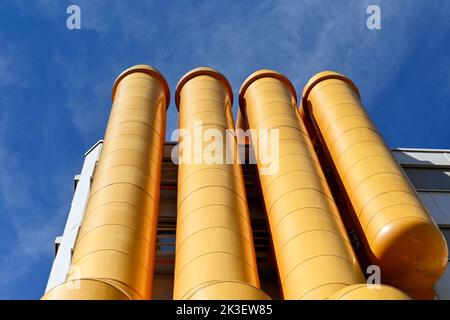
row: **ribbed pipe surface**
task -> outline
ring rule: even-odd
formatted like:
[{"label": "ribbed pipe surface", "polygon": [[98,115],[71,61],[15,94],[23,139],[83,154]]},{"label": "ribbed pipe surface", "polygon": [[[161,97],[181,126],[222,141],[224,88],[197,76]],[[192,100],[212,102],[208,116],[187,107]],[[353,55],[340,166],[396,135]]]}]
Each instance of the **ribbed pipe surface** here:
[{"label": "ribbed pipe surface", "polygon": [[[199,68],[190,72],[181,79],[176,92],[176,99],[179,110],[179,127],[185,132],[180,134],[180,162],[178,170],[178,202],[174,291],[174,299],[269,299],[259,288],[259,281],[242,170],[241,166],[234,161],[225,164],[226,153],[236,151],[236,139],[234,135],[229,136],[231,142],[229,150],[216,148],[209,148],[208,133],[221,135],[225,139],[226,130],[234,128],[232,113],[232,92],[228,81],[217,71],[207,68]],[[205,158],[210,155],[216,155],[220,163],[214,163]],[[218,144],[225,145],[219,139]],[[197,129],[202,131],[199,135]]]},{"label": "ribbed pipe surface", "polygon": [[55,299],[149,299],[151,295],[159,198],[159,191],[163,149],[165,134],[166,111],[169,101],[169,90],[164,78],[157,70],[145,65],[137,65],[123,72],[116,81],[113,90],[113,105],[106,132],[102,152],[94,176],[89,199],[81,229],[78,235],[72,259],[73,271],[68,278],[68,282],[50,291],[44,298]]},{"label": "ribbed pipe surface", "polygon": [[[253,130],[251,135],[258,161],[258,169],[275,252],[284,299],[326,299],[339,290],[349,285],[363,283],[364,279],[332,196],[305,128],[297,112],[295,91],[289,80],[279,73],[268,70],[261,70],[251,75],[244,83],[240,92],[240,111],[247,117],[250,129]],[[260,130],[278,131],[278,139],[260,145],[255,141],[261,140],[264,133]],[[259,155],[268,151],[270,147],[272,152],[278,151],[278,156],[273,157],[270,164],[261,162]],[[269,174],[263,174],[262,168],[271,164],[279,168]]]},{"label": "ribbed pipe surface", "polygon": [[353,207],[365,238],[367,247],[373,263],[380,266],[382,274],[382,281],[393,285],[409,293],[429,290],[439,278],[445,269],[448,258],[448,252],[445,241],[441,233],[426,211],[409,181],[392,156],[381,135],[370,119],[361,102],[357,88],[349,79],[342,75],[332,72],[324,72],[316,75],[309,81],[304,90],[302,103],[304,110],[314,122]]}]

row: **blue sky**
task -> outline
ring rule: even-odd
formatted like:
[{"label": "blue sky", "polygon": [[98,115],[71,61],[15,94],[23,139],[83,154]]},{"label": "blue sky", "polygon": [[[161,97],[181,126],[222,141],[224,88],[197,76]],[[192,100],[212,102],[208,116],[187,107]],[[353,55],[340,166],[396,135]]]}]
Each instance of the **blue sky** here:
[{"label": "blue sky", "polygon": [[[116,76],[125,68],[138,63],[152,64],[164,73],[173,91],[180,77],[192,68],[204,65],[216,68],[228,77],[237,95],[239,86],[250,73],[261,68],[275,69],[287,75],[293,82],[299,94],[307,80],[315,73],[329,68],[350,76],[359,87],[366,107],[391,147],[450,148],[450,1],[441,0],[363,0],[341,1],[328,0],[254,1],[228,1],[206,0],[187,1],[39,0],[1,0],[0,5],[0,299],[37,299],[42,295],[51,266],[54,237],[62,233],[73,191],[72,177],[81,170],[84,152],[103,136],[111,104],[111,86]],[[379,4],[382,11],[382,30],[366,29],[366,9],[369,4]],[[81,30],[71,31],[66,28],[66,8],[71,3],[81,7]],[[177,124],[177,113],[172,100],[168,113],[168,136]]]}]

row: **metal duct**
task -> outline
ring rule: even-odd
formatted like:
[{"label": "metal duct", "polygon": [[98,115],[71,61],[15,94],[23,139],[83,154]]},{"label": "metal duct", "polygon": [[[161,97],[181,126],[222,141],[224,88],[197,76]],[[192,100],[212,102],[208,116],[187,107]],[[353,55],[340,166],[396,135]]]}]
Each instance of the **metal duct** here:
[{"label": "metal duct", "polygon": [[73,271],[68,277],[67,282],[49,291],[42,299],[149,299],[151,295],[159,198],[159,192],[163,147],[165,135],[166,111],[169,101],[169,88],[163,76],[154,68],[144,65],[137,65],[123,72],[116,80],[112,91],[113,105],[105,136],[103,148],[93,180],[91,191],[82,226],[78,235],[72,259]]},{"label": "metal duct", "polygon": [[382,281],[393,285],[409,293],[429,290],[444,272],[448,258],[448,250],[443,236],[422,205],[415,191],[401,169],[394,160],[381,135],[370,119],[361,102],[358,90],[351,80],[340,74],[333,72],[323,72],[316,75],[309,81],[304,90],[302,103],[305,112],[312,119],[349,198],[366,241],[366,245],[373,263],[380,266],[382,273]]},{"label": "metal duct", "polygon": [[[223,145],[223,140],[218,140],[213,150],[209,149],[208,133],[218,134],[225,138],[227,129],[234,129],[232,114],[232,90],[226,78],[215,70],[208,68],[197,68],[185,75],[180,81],[176,90],[176,102],[179,109],[179,121],[180,129],[186,131],[179,136],[180,150],[180,160],[178,176],[178,202],[174,291],[174,299],[270,299],[267,295],[259,289],[259,280],[241,165],[236,163],[234,154],[232,163],[225,163],[226,152],[235,153],[236,147],[236,138],[232,134],[230,148],[219,150],[218,145]],[[210,161],[204,157],[210,156],[212,151],[220,161]]]},{"label": "metal duct", "polygon": [[[365,280],[353,251],[338,211],[305,128],[297,113],[295,89],[286,77],[274,71],[268,70],[261,70],[248,77],[240,89],[240,106],[242,114],[246,116],[252,132],[251,136],[258,162],[258,169],[274,247],[283,293],[285,299],[327,299],[335,292],[349,285],[365,282]],[[261,154],[271,148],[278,151],[278,155],[271,159],[271,164],[278,166],[278,170],[266,175],[262,173],[262,167],[269,165],[261,163]],[[278,131],[280,138],[263,145],[254,144],[264,134],[260,130]]]}]

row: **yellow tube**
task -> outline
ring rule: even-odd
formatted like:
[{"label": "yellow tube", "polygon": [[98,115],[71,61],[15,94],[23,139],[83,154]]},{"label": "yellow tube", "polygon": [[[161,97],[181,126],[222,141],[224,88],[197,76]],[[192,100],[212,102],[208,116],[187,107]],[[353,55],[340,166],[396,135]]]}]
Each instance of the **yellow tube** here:
[{"label": "yellow tube", "polygon": [[[258,163],[258,169],[274,247],[283,293],[285,299],[327,299],[335,292],[349,285],[365,282],[364,278],[354,253],[330,191],[307,133],[297,113],[295,90],[288,79],[275,71],[261,70],[248,77],[240,89],[240,106],[242,114],[247,115]],[[272,165],[277,161],[278,170],[267,175],[263,174],[259,155],[267,151],[268,146],[278,148],[278,156],[272,159]],[[254,144],[263,133],[259,130],[279,131],[279,141],[271,141],[266,145]]]},{"label": "yellow tube", "polygon": [[344,76],[333,72],[322,72],[313,77],[305,87],[302,100],[303,111],[312,119],[333,164],[351,202],[366,241],[366,245],[373,263],[380,266],[382,273],[382,281],[410,293],[429,290],[444,272],[448,258],[448,250],[443,236],[424,208],[410,183],[393,158],[383,139],[361,104],[359,92],[353,82]]},{"label": "yellow tube", "polygon": [[[176,90],[176,102],[179,109],[179,118],[180,130],[185,130],[180,135],[180,160],[178,176],[178,202],[174,291],[174,299],[270,299],[260,288],[256,260],[241,166],[234,161],[228,164],[223,162],[226,152],[234,152],[236,148],[236,137],[232,136],[229,150],[214,150],[220,159],[216,163],[206,162],[204,156],[209,155],[207,137],[208,133],[217,133],[225,138],[227,129],[234,129],[232,114],[232,90],[226,78],[215,70],[208,68],[197,68],[185,75],[180,81]],[[201,134],[195,134],[200,128]],[[223,140],[218,142],[222,146]],[[193,149],[192,154],[187,153]]]},{"label": "yellow tube", "polygon": [[94,177],[83,223],[78,235],[72,259],[73,271],[65,283],[48,292],[43,299],[149,299],[151,295],[159,198],[159,191],[163,149],[165,134],[166,111],[169,101],[169,89],[163,76],[154,68],[144,65],[138,65],[124,71],[116,80],[113,89],[113,105],[106,132],[102,151]]}]

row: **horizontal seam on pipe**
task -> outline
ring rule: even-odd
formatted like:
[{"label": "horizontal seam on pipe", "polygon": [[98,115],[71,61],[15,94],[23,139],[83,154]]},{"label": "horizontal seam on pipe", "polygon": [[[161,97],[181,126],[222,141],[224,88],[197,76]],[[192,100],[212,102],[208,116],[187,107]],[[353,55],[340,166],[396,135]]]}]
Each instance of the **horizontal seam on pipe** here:
[{"label": "horizontal seam on pipe", "polygon": [[[389,221],[387,224],[390,224],[391,223],[398,220],[407,219],[416,219],[424,221],[429,223],[430,221],[426,218],[419,217],[415,216],[403,216],[405,217],[400,217]],[[386,224],[384,224],[375,234],[370,241],[370,246],[372,246],[373,242],[378,235],[384,227]]]},{"label": "horizontal seam on pipe", "polygon": [[295,153],[291,152],[280,156],[277,158],[279,159],[290,156],[298,156],[303,157],[308,159],[313,163],[319,165],[319,163],[315,158],[311,157],[313,155],[311,154]]},{"label": "horizontal seam on pipe", "polygon": [[[152,168],[148,166],[149,163],[154,165],[157,167],[162,163],[153,158],[156,158],[151,156],[151,153],[142,151],[137,149],[129,148],[121,148],[119,149],[113,150],[106,152],[102,152],[101,157],[100,155],[100,160],[102,160],[106,159],[115,153],[121,151],[132,151],[139,152],[142,156],[143,159],[145,159],[145,168],[146,168],[141,170],[150,174],[151,170],[147,171],[145,170],[147,169],[151,169]],[[105,167],[105,169],[103,169],[105,165],[104,166],[101,162],[98,167],[99,172],[100,171],[107,170],[107,169],[119,166],[128,166],[133,167],[133,165],[116,165],[109,167]],[[139,168],[139,167],[134,166],[134,167]]]},{"label": "horizontal seam on pipe", "polygon": [[[99,278],[85,277],[80,277],[82,278],[78,278],[67,280],[67,279],[61,284],[53,288],[46,293],[48,293],[60,286],[67,284],[69,282],[80,282],[84,280],[100,283],[109,287],[113,288],[113,289],[118,291],[125,296],[130,300],[133,300],[132,296],[127,292],[123,289],[106,281],[102,279],[108,280],[112,280],[113,279],[98,277]],[[133,291],[142,299],[142,298],[134,289],[130,288]]]},{"label": "horizontal seam on pipe", "polygon": [[206,113],[210,113],[217,114],[217,115],[225,117],[225,110],[217,110],[217,108],[209,108],[205,110],[196,111],[192,113],[185,115],[184,114],[180,115],[180,119],[183,119],[184,121],[185,122],[190,119],[200,114]]},{"label": "horizontal seam on pipe", "polygon": [[108,120],[108,121],[113,122],[118,118],[124,114],[130,113],[130,117],[132,115],[131,113],[135,111],[138,111],[143,113],[143,117],[147,119],[151,119],[155,120],[158,115],[158,113],[149,111],[147,105],[143,105],[142,107],[136,107],[136,104],[133,104],[133,107],[126,107],[128,108],[123,107],[120,109],[117,108],[113,109]]},{"label": "horizontal seam on pipe", "polygon": [[147,90],[147,91],[153,93],[157,93],[154,91],[158,91],[160,90],[155,90],[152,86],[140,85],[127,85],[129,86],[124,86],[120,88],[118,92],[122,91],[123,90],[137,88],[143,88]]},{"label": "horizontal seam on pipe", "polygon": [[182,102],[183,100],[183,94],[180,98],[180,109],[182,105],[184,109],[194,104],[207,101],[219,104],[222,106],[225,104],[226,100],[226,98],[222,100],[218,100],[209,98],[202,98],[194,100],[192,99],[187,102]]},{"label": "horizontal seam on pipe", "polygon": [[325,232],[330,233],[334,235],[338,238],[341,239],[351,247],[351,242],[347,239],[341,235],[333,231],[322,229],[313,229],[305,231],[304,231],[293,236],[287,240],[279,250],[279,255],[281,255],[287,245],[293,240],[299,237],[312,232]]},{"label": "horizontal seam on pipe", "polygon": [[365,226],[363,226],[364,230],[366,230],[373,219],[379,214],[383,211],[392,207],[403,205],[407,205],[414,206],[420,209],[424,209],[423,208],[417,205],[409,203],[403,202],[399,203],[396,203],[385,207],[379,210],[374,214],[370,217],[369,221],[367,222]]},{"label": "horizontal seam on pipe", "polygon": [[[86,213],[84,221],[85,220],[86,220],[90,217],[92,217],[96,215],[97,213],[94,214],[93,212],[102,207],[110,203],[107,203],[93,209]],[[150,216],[145,213],[143,213],[139,212],[139,216],[143,216],[142,217],[147,219],[150,220],[150,223],[153,223],[154,218]],[[128,212],[127,214],[129,214]]]},{"label": "horizontal seam on pipe", "polygon": [[332,123],[328,126],[326,130],[322,131],[325,133],[322,135],[326,136],[330,130],[331,129],[336,125],[336,123],[347,118],[354,117],[363,118],[367,120],[369,122],[371,122],[370,118],[366,115],[345,115],[345,116],[337,118],[338,119],[333,119],[333,123]]},{"label": "horizontal seam on pipe", "polygon": [[201,187],[200,187],[189,193],[182,199],[177,207],[178,211],[184,201],[193,194],[200,190],[213,187],[223,188],[228,190],[235,194],[239,199],[243,201],[244,205],[246,203],[246,199],[245,199],[239,194],[234,190],[229,188],[222,185],[218,185],[210,184],[209,185]]},{"label": "horizontal seam on pipe", "polygon": [[[117,282],[125,286],[132,291],[142,300],[144,300],[144,299],[140,293],[134,288],[127,284],[122,281],[115,279],[102,277],[100,278],[94,278],[97,279],[103,279],[112,281]],[[128,292],[126,292],[126,295],[129,296]],[[123,290],[125,290],[121,288],[119,288],[117,289]],[[116,287],[115,285],[111,284],[112,286]],[[131,298],[130,299],[131,301]]]},{"label": "horizontal seam on pipe", "polygon": [[[190,174],[189,175],[189,176],[184,179],[183,180],[183,181],[178,184],[178,188],[182,188],[185,183],[194,176],[198,173],[208,170],[215,170],[215,168],[206,168],[203,170],[197,170],[197,171]],[[244,185],[244,182],[239,178],[234,175],[235,174],[229,173],[229,178],[226,179],[229,180],[230,178],[238,182],[238,185]],[[220,170],[226,172],[228,172],[225,170]]]},{"label": "horizontal seam on pipe", "polygon": [[[287,100],[283,99],[284,100],[270,99],[266,99],[265,102],[261,103],[255,103],[255,108],[262,108],[268,105],[273,104],[284,104],[288,102]],[[289,104],[291,107],[295,107],[292,105],[293,104],[289,102]]]},{"label": "horizontal seam on pipe", "polygon": [[[150,156],[153,154],[145,152],[144,152],[140,150],[131,148],[123,148],[119,149],[113,150],[105,154],[106,153],[101,153],[106,155],[105,156],[105,157],[109,156],[114,153],[121,151],[135,151],[141,153],[143,156],[145,158],[149,161],[147,162],[152,162],[157,165],[160,163],[153,159],[155,158]],[[103,167],[100,163],[99,168],[102,167]],[[104,159],[103,157],[102,159]],[[131,164],[130,166],[132,166]]]},{"label": "horizontal seam on pipe", "polygon": [[83,259],[92,254],[105,251],[111,251],[118,252],[127,256],[132,260],[135,261],[136,265],[137,265],[143,268],[145,272],[148,272],[149,271],[147,267],[138,261],[137,257],[135,257],[126,252],[125,252],[121,250],[110,248],[106,248],[104,249],[100,249],[88,252],[72,262],[72,265],[76,265],[78,263]]},{"label": "horizontal seam on pipe", "polygon": [[344,135],[354,130],[359,129],[363,129],[368,130],[374,132],[378,135],[380,135],[380,134],[376,129],[367,127],[368,126],[362,126],[360,127],[353,127],[342,132],[334,139],[330,146],[329,150],[331,151],[333,148],[336,142]]},{"label": "horizontal seam on pipe", "polygon": [[122,109],[116,109],[118,108],[112,110],[107,124],[110,126],[114,124],[120,124],[129,120],[120,120],[124,118],[126,119],[129,118],[133,119],[137,118],[140,120],[145,120],[146,123],[163,122],[167,115],[166,112],[162,113],[158,110],[151,112],[146,110],[141,107],[134,107],[137,105],[133,103],[132,107],[122,107]]},{"label": "horizontal seam on pipe", "polygon": [[230,252],[224,251],[211,251],[197,256],[186,263],[183,266],[177,273],[174,278],[175,282],[179,276],[187,266],[193,262],[201,257],[212,254],[217,254],[217,253],[230,255],[236,258],[241,261],[256,274],[257,274],[257,270],[253,268],[253,266],[242,257]]},{"label": "horizontal seam on pipe", "polygon": [[[159,106],[157,106],[153,109],[150,109],[151,103],[123,103],[123,102],[116,105],[113,105],[112,110],[108,119],[110,121],[112,121],[120,115],[130,113],[131,116],[134,110],[135,111],[141,112],[141,115],[146,118],[154,119],[159,116],[158,110]],[[125,99],[136,98],[134,97],[128,97]]]},{"label": "horizontal seam on pipe", "polygon": [[406,183],[407,181],[404,176],[400,173],[397,173],[388,171],[384,171],[382,172],[378,172],[370,175],[359,181],[350,193],[349,192],[350,198],[352,198],[354,194],[361,184],[370,179],[376,176],[381,175],[393,175],[399,177],[401,177],[405,182]]},{"label": "horizontal seam on pipe", "polygon": [[[208,126],[216,126],[224,129],[223,131],[229,130],[233,130],[227,127],[226,124],[220,124],[220,121],[216,122],[218,123],[211,123],[213,122],[207,123],[209,122],[203,123],[203,121],[200,125],[194,126],[188,129],[185,128],[187,127],[180,127],[180,129],[187,130],[184,134],[179,137],[182,139],[189,134],[190,134],[190,132],[197,128],[202,128]],[[203,135],[201,140],[203,143]],[[195,141],[196,141],[196,139],[192,139]],[[221,129],[216,129],[219,130]]]},{"label": "horizontal seam on pipe", "polygon": [[292,267],[292,269],[287,273],[285,278],[282,282],[282,286],[284,287],[285,286],[288,279],[294,270],[301,266],[304,263],[317,258],[326,257],[334,257],[343,260],[348,263],[354,266],[355,262],[349,260],[341,256],[332,254],[320,254],[322,255],[317,255],[304,260]]},{"label": "horizontal seam on pipe", "polygon": [[389,160],[392,160],[392,158],[386,155],[383,155],[377,154],[375,155],[370,155],[362,158],[353,163],[350,167],[344,169],[343,179],[342,180],[344,181],[346,177],[354,166],[362,161],[372,158],[385,158]]},{"label": "horizontal seam on pipe", "polygon": [[364,284],[358,284],[358,286],[343,294],[338,297],[335,298],[335,300],[339,300],[350,293],[355,291],[361,288],[367,286]]},{"label": "horizontal seam on pipe", "polygon": [[[341,94],[353,95],[359,99],[361,99],[359,97],[353,89],[349,86],[344,85],[340,85],[337,83],[330,83],[322,87],[316,87],[312,89],[310,94],[317,99],[319,96],[323,96],[326,98],[338,93]],[[344,90],[331,91],[327,90],[323,91],[324,89],[325,88],[330,86],[337,86]],[[330,80],[332,79],[327,79]]]},{"label": "horizontal seam on pipe", "polygon": [[315,287],[309,290],[304,294],[298,298],[297,299],[297,300],[301,300],[304,297],[313,291],[316,290],[321,287],[332,285],[342,285],[347,286],[352,284],[350,283],[334,282],[330,282],[328,283],[322,284]]},{"label": "horizontal seam on pipe", "polygon": [[[286,89],[286,84],[277,78],[276,78],[269,76],[262,76],[264,77],[255,80],[250,86],[255,89],[262,86],[275,86],[273,85],[279,86],[280,90],[282,89]],[[265,81],[260,81],[262,80],[267,80]]]},{"label": "horizontal seam on pipe", "polygon": [[396,192],[405,193],[412,196],[416,197],[417,196],[413,193],[405,191],[401,189],[398,189],[394,190],[386,191],[376,195],[376,196],[367,201],[362,208],[361,207],[360,213],[358,216],[358,218],[360,218],[364,212],[364,211],[366,208],[372,201],[381,196],[387,194],[391,192]]},{"label": "horizontal seam on pipe", "polygon": [[[194,113],[187,116],[180,116],[180,119],[183,119],[183,121],[180,120],[180,128],[184,128],[186,127],[185,123],[188,122],[193,121],[192,118],[193,118],[201,114],[207,113],[211,113],[220,117],[226,118],[226,116],[223,112],[219,112],[212,110],[206,110],[202,111],[199,111]],[[200,121],[202,121],[198,119],[194,121]]]},{"label": "horizontal seam on pipe", "polygon": [[181,243],[179,243],[176,249],[178,253],[186,242],[187,241],[192,237],[197,234],[206,230],[211,229],[224,229],[229,230],[235,233],[241,238],[244,239],[253,249],[253,244],[249,239],[244,236],[240,232],[229,227],[223,226],[211,226],[209,227],[203,228],[192,233],[187,236],[184,237]]},{"label": "horizontal seam on pipe", "polygon": [[112,123],[123,117],[124,115],[129,116],[141,117],[147,119],[155,120],[164,115],[160,114],[158,110],[152,111],[148,109],[148,105],[146,104],[132,103],[134,104],[126,105],[114,106],[111,111],[111,112],[107,122]]},{"label": "horizontal seam on pipe", "polygon": [[[265,132],[261,135],[259,135],[258,139],[259,139],[270,132],[270,131],[275,130],[282,128],[290,128],[295,130],[299,132],[300,132],[301,136],[309,137],[305,132],[298,127],[296,126],[284,125],[280,125],[269,129],[266,128],[267,131]],[[257,128],[257,126],[254,127]],[[301,138],[298,139],[301,140]]]},{"label": "horizontal seam on pipe", "polygon": [[[329,82],[328,84],[324,85],[322,84],[324,83],[328,82],[327,81],[321,82],[322,86],[318,86],[321,85],[318,83],[315,87],[317,91],[323,90],[325,88],[331,86],[339,86],[348,85],[347,83],[339,79],[334,78],[326,79],[327,80],[335,80],[340,81],[338,82],[331,82],[331,83],[328,81]],[[353,92],[353,89],[350,90]],[[313,89],[312,91],[314,91]]]},{"label": "horizontal seam on pipe", "polygon": [[105,156],[108,156],[115,152],[122,151],[135,151],[140,152],[146,159],[147,157],[148,162],[152,162],[157,165],[158,165],[158,161],[157,163],[153,156],[152,158],[152,153],[150,152],[146,152],[139,149],[134,148],[130,148],[126,147],[127,148],[122,148],[111,150],[107,150],[106,147],[102,149],[103,154],[105,154]]},{"label": "horizontal seam on pipe", "polygon": [[203,171],[210,170],[218,170],[222,171],[226,173],[241,184],[241,183],[244,184],[244,181],[243,181],[238,177],[232,173],[226,170],[218,168],[212,168],[206,167],[208,168],[203,168],[190,173],[189,175],[182,180],[181,181],[178,185],[179,188],[181,188],[186,181],[193,176],[198,173]]},{"label": "horizontal seam on pipe", "polygon": [[[207,207],[215,206],[219,206],[228,208],[234,211],[235,212],[241,210],[237,210],[234,208],[224,204],[209,204],[199,207],[198,207],[188,213],[184,215],[182,215],[183,219],[178,222],[181,224],[192,214],[201,209],[203,209]],[[250,220],[245,216],[244,215],[239,213],[238,215],[242,217],[244,220],[250,224]],[[180,213],[177,214],[180,215]]]},{"label": "horizontal seam on pipe", "polygon": [[[150,136],[144,136],[136,134],[128,133],[120,133],[112,136],[108,136],[106,141],[107,143],[119,137],[130,136],[132,136],[129,138],[137,137],[141,140],[145,142],[149,142],[149,140],[153,140],[153,138],[150,134]],[[155,135],[156,133],[159,137],[159,134],[155,132]],[[105,145],[105,142],[104,143]]]},{"label": "horizontal seam on pipe", "polygon": [[[197,165],[224,165],[228,166],[236,165],[235,161],[236,155],[234,151],[230,151],[225,148],[225,153],[219,152],[214,150],[210,151],[206,151],[204,150],[198,153],[190,154],[190,159],[194,162],[190,164]],[[178,165],[188,165],[191,163],[185,163],[184,164],[182,160]],[[200,163],[196,163],[197,157],[200,157]],[[226,163],[230,158],[232,161],[231,163]],[[208,156],[212,156],[211,158],[203,159]],[[213,161],[210,163],[207,162],[208,159]],[[231,154],[230,156],[230,152],[234,152]]]},{"label": "horizontal seam on pipe", "polygon": [[[269,147],[272,147],[275,143],[282,144],[279,142],[284,141],[292,141],[301,145],[309,150],[314,151],[314,148],[306,141],[302,141],[302,139],[296,138],[281,138],[283,139],[278,139],[270,143]],[[266,150],[268,149],[263,149]]]},{"label": "horizontal seam on pipe", "polygon": [[[339,163],[339,162],[342,157],[348,150],[349,149],[356,145],[363,143],[374,143],[386,148],[386,147],[381,141],[375,140],[361,140],[363,141],[358,141],[346,147],[337,157],[335,163]],[[330,148],[329,150],[331,151]]]},{"label": "horizontal seam on pipe", "polygon": [[269,190],[270,186],[276,181],[280,178],[287,175],[287,174],[291,174],[295,172],[302,172],[307,173],[315,177],[319,178],[319,180],[325,183],[327,183],[327,181],[319,174],[318,173],[307,170],[303,170],[299,169],[297,170],[293,170],[285,172],[281,174],[278,174],[276,178],[274,179],[266,186],[265,187],[266,190]]},{"label": "horizontal seam on pipe", "polygon": [[[292,118],[293,121],[295,121],[295,119],[292,114],[281,112],[275,112],[277,113],[273,113],[263,116],[262,118],[258,119],[258,122],[256,123],[254,127],[256,127],[263,121],[268,119],[272,117],[282,116],[288,118]],[[247,114],[248,116],[248,118],[252,118],[254,116],[252,115]]]},{"label": "horizontal seam on pipe", "polygon": [[[322,108],[326,110],[320,116],[320,117],[316,119],[316,122],[319,123],[324,119],[325,115],[329,115],[327,114],[331,112],[332,109],[336,108],[334,107],[339,107],[343,105],[350,105],[355,106],[359,108],[363,108],[362,107],[360,104],[353,102],[341,102],[334,104],[326,108]],[[331,119],[330,121],[332,121]]]},{"label": "horizontal seam on pipe", "polygon": [[115,98],[115,105],[119,105],[124,103],[126,100],[133,99],[141,99],[147,101],[149,106],[152,106],[158,103],[156,102],[158,99],[159,98],[154,99],[156,98],[150,96],[144,95],[138,95],[134,94],[134,95],[122,98],[117,100]]},{"label": "horizontal seam on pipe", "polygon": [[218,88],[219,87],[207,86],[203,87],[195,86],[195,88],[187,88],[188,91],[184,92],[183,96],[184,95],[191,96],[195,95],[195,93],[205,91],[213,91],[218,93],[224,96],[225,99],[228,95],[225,90]]},{"label": "horizontal seam on pipe", "polygon": [[[113,223],[103,223],[105,224],[98,225],[93,228],[89,228],[89,230],[85,232],[78,237],[77,238],[77,242],[81,241],[84,237],[93,231],[99,228],[101,228],[107,226],[118,226],[123,227],[129,229],[133,231],[140,237],[145,240],[145,242],[151,245],[150,241],[145,238],[139,231],[135,229],[123,224]],[[153,221],[150,222],[153,223]]]},{"label": "horizontal seam on pipe", "polygon": [[[179,300],[183,300],[184,297],[189,294],[189,295],[186,299],[188,300],[200,290],[216,284],[227,283],[231,282],[232,283],[245,284],[252,287],[256,289],[263,294],[266,294],[261,289],[248,282],[232,280],[209,280],[199,284],[194,287],[189,289],[186,293],[179,298]],[[189,293],[193,290],[194,290],[190,295]],[[211,285],[206,285],[206,284],[210,284]]]},{"label": "horizontal seam on pipe", "polygon": [[[101,173],[100,177],[102,175],[108,170],[119,167],[131,167],[135,169],[138,169],[148,175],[153,179],[156,180],[152,175],[149,175],[150,172],[149,171],[133,165],[126,165],[121,164],[117,165],[111,166],[104,168],[103,169],[103,165],[101,168],[99,167],[95,174],[97,174],[97,172]],[[95,177],[94,178],[95,180]]]},{"label": "horizontal seam on pipe", "polygon": [[[114,168],[121,167],[131,167],[128,169],[136,171],[139,170],[140,172],[139,174],[145,178],[143,179],[150,179],[150,181],[154,181],[156,184],[156,178],[153,176],[149,174],[144,170],[136,166],[126,165],[115,165],[117,166],[108,167],[96,172],[95,175],[95,182],[96,182],[105,174],[110,174],[110,172],[107,172]],[[126,168],[122,168],[123,171]],[[91,185],[91,189],[92,191],[92,187]]]},{"label": "horizontal seam on pipe", "polygon": [[[276,232],[279,226],[284,219],[293,214],[307,209],[318,209],[328,216],[330,216],[340,224],[343,222],[335,215],[328,210],[324,208],[320,207],[315,207],[309,206],[311,207],[307,207],[297,208],[295,209],[290,211],[283,216],[274,227],[274,232]],[[336,209],[335,209],[336,211],[338,210]]]},{"label": "horizontal seam on pipe", "polygon": [[319,193],[323,195],[327,198],[334,202],[334,199],[321,190],[313,188],[296,188],[286,192],[281,195],[276,199],[275,200],[268,211],[269,215],[274,206],[279,200],[280,199],[286,195],[296,191],[303,190],[312,190]]},{"label": "horizontal seam on pipe", "polygon": [[323,103],[331,97],[338,94],[343,95],[347,95],[352,96],[358,100],[360,102],[361,102],[360,98],[355,94],[354,95],[353,90],[346,88],[345,87],[342,89],[348,89],[346,90],[333,91],[325,94],[326,93],[322,93],[319,98],[319,96],[315,96],[315,100],[316,99],[320,100],[319,103]]},{"label": "horizontal seam on pipe", "polygon": [[[92,212],[104,206],[117,203],[124,203],[133,207],[137,209],[141,212],[145,211],[145,209],[144,208],[140,208],[135,205],[132,203],[125,201],[112,201],[100,205],[100,206],[95,207],[92,209],[88,211],[86,211],[86,216]],[[144,214],[143,215],[148,217],[149,219],[153,221],[153,217],[152,217],[148,215],[144,212]]]},{"label": "horizontal seam on pipe", "polygon": [[120,184],[123,185],[131,185],[139,189],[149,196],[149,197],[152,201],[156,201],[155,200],[151,194],[147,192],[148,191],[139,186],[133,183],[127,182],[112,182],[114,183],[110,183],[101,187],[90,195],[92,197],[99,192],[104,189],[111,186]]},{"label": "horizontal seam on pipe", "polygon": [[[121,125],[127,123],[137,123],[142,124],[148,127],[152,130],[161,138],[160,133],[158,130],[148,123],[143,121],[135,120],[124,120],[126,121],[114,122],[110,124],[112,125],[108,125],[107,129],[108,133],[115,130],[117,128],[121,128]],[[162,120],[161,121],[162,123]]]},{"label": "horizontal seam on pipe", "polygon": [[[347,114],[343,116],[337,116],[337,118],[328,121],[336,122],[348,117],[354,116],[363,117],[367,119],[371,122],[372,122],[370,118],[364,108],[361,108],[359,104],[353,103],[344,102],[342,103],[338,103],[332,106],[349,105],[357,106],[359,109],[356,110],[361,110],[361,112],[356,114]],[[328,114],[328,110],[330,109],[327,109],[327,111],[323,113],[319,120],[323,120],[323,116],[325,116],[325,114]],[[331,128],[332,126],[332,124],[328,126],[327,130]]]},{"label": "horizontal seam on pipe", "polygon": [[[285,112],[278,112],[266,114],[263,118],[258,119],[259,121],[258,123],[270,117],[282,115],[286,117],[292,117],[292,112],[291,114],[292,107],[292,103],[289,101],[283,101],[285,102],[272,103],[274,104],[286,106],[286,109],[287,113]],[[248,119],[252,119],[253,117],[258,118],[253,114],[259,110],[261,108],[256,107],[252,109],[254,110],[247,110],[251,112],[247,112],[247,117]],[[259,105],[260,107],[264,107],[268,104],[266,103],[262,104],[264,105]],[[257,113],[261,115],[261,112]]]}]

